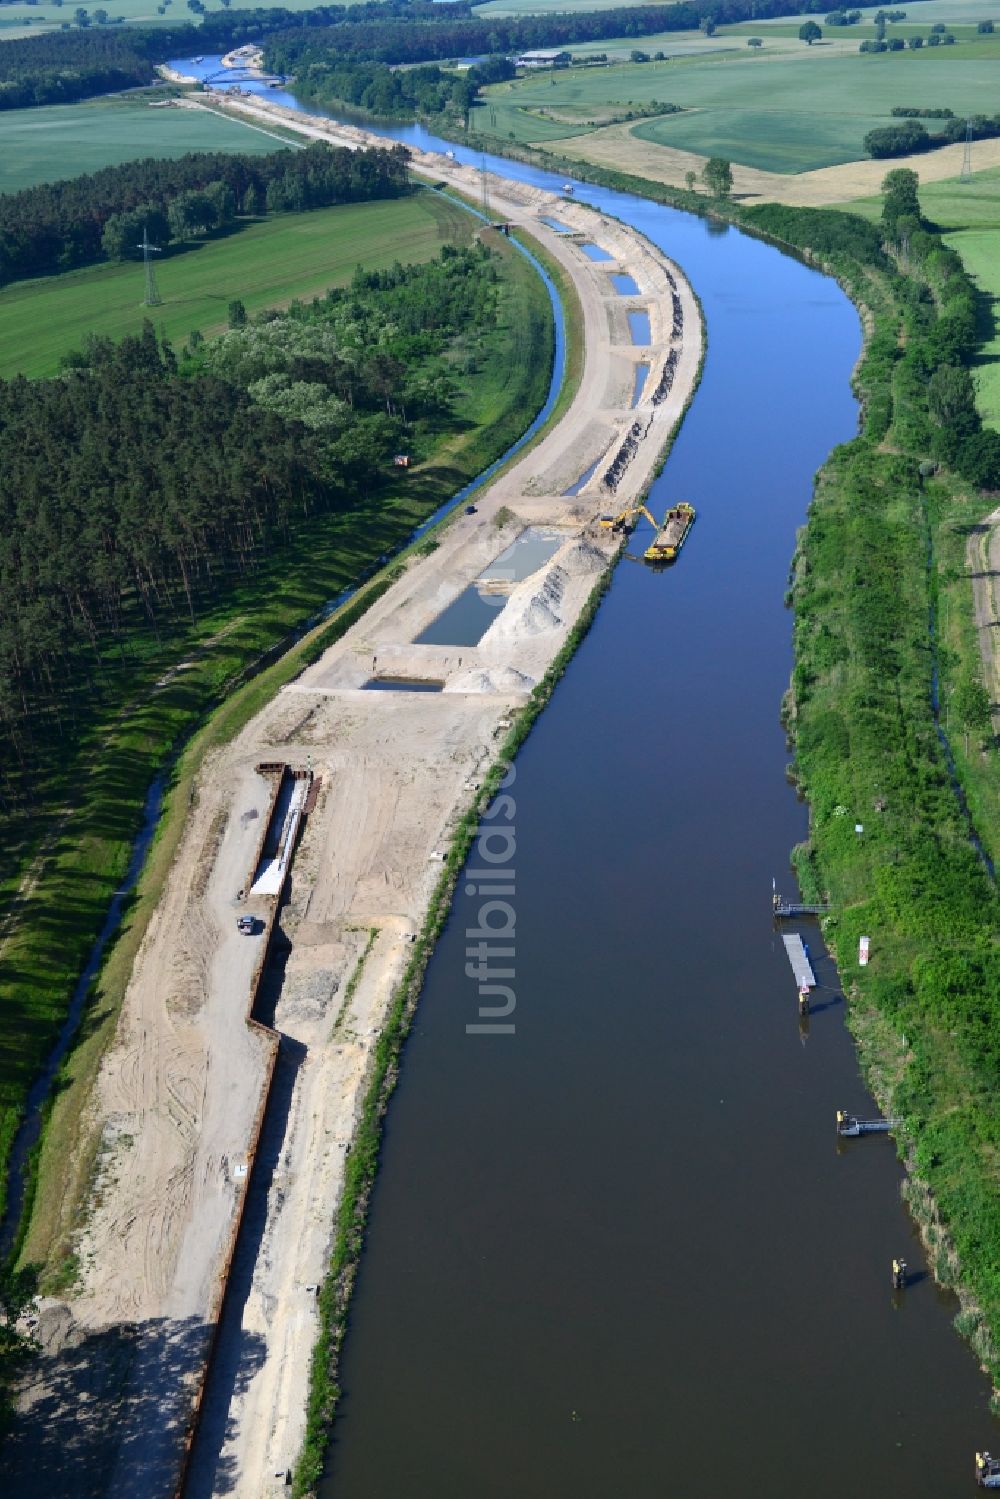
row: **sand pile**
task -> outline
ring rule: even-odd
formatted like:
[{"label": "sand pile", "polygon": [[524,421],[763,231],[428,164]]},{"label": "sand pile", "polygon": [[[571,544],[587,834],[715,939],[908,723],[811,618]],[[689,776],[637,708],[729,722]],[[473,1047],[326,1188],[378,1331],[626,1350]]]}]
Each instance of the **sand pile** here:
[{"label": "sand pile", "polygon": [[606,567],[607,560],[602,551],[591,542],[580,539],[561,552],[559,562],[552,564],[542,576],[528,579],[513,592],[510,602],[497,621],[489,630],[481,643],[484,648],[490,645],[547,633],[563,625],[562,608],[567,586],[573,579],[596,575]]},{"label": "sand pile", "polygon": [[500,666],[492,668],[478,668],[464,672],[449,681],[444,690],[448,692],[497,694],[501,695],[527,693],[536,685],[535,679],[510,666]]},{"label": "sand pile", "polygon": [[576,577],[586,575],[595,575],[603,571],[608,566],[608,557],[591,541],[581,538],[563,555],[560,565],[565,575]]}]

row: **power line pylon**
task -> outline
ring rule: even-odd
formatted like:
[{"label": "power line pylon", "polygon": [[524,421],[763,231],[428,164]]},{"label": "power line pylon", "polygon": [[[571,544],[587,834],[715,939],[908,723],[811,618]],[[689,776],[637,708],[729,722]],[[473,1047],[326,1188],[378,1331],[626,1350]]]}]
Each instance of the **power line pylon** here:
[{"label": "power line pylon", "polygon": [[151,256],[155,253],[161,253],[161,248],[149,243],[147,229],[144,225],[143,238],[141,245],[136,247],[142,249],[145,273],[145,295],[143,305],[148,306],[156,306],[161,305],[162,301],[158,291],[155,275],[154,265]]},{"label": "power line pylon", "polygon": [[971,154],[972,132],[971,119],[967,119],[963,161],[960,178],[962,184],[971,182],[972,176]]}]

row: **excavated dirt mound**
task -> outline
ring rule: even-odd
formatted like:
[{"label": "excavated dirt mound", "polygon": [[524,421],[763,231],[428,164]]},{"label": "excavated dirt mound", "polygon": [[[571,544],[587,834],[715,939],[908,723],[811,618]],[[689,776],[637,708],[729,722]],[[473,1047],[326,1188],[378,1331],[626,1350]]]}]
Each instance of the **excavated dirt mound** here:
[{"label": "excavated dirt mound", "polygon": [[446,692],[504,694],[527,693],[537,684],[533,678],[511,667],[500,666],[491,668],[478,668],[462,673],[450,681],[445,688]]}]

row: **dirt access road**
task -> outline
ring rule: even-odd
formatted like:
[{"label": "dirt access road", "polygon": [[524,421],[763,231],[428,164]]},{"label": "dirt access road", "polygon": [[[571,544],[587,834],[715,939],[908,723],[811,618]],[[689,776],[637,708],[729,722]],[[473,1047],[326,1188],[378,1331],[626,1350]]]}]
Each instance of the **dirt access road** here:
[{"label": "dirt access road", "polygon": [[[585,355],[581,384],[567,413],[542,441],[477,499],[477,514],[457,513],[432,554],[410,559],[401,578],[346,635],[202,768],[179,851],[129,985],[115,1043],[102,1065],[91,1108],[104,1145],[84,1231],[78,1242],[81,1284],[72,1299],[43,1307],[44,1356],[22,1407],[73,1439],[49,1444],[63,1487],[45,1473],[45,1492],[114,1493],[117,1499],[165,1499],[176,1483],[184,1428],[221,1298],[220,1270],[245,1185],[244,1170],[268,1063],[267,1047],[244,1023],[255,944],[235,932],[236,897],[256,848],[268,788],[254,768],[260,760],[310,764],[323,781],[293,868],[281,929],[290,947],[282,979],[273,983],[274,1023],[282,1037],[269,1190],[254,1233],[237,1335],[223,1348],[187,1492],[267,1493],[296,1458],[303,1437],[309,1355],[317,1330],[315,1287],[324,1273],[344,1166],[379,1030],[456,825],[515,713],[562,645],[616,546],[595,518],[642,493],[694,387],[703,347],[698,305],[680,270],[632,230],[567,200],[496,177],[489,182],[493,207],[535,237],[573,280],[582,309]],[[476,645],[416,644],[416,637],[499,556],[505,577],[490,583],[497,616]],[[110,1344],[125,1350],[87,1411],[94,1435],[89,1448],[69,1367],[87,1364],[81,1350]],[[479,174],[444,158],[416,154],[415,169],[477,196]],[[530,529],[530,544],[550,553],[527,577],[503,555]],[[365,691],[372,674],[438,682],[440,691]],[[369,143],[364,134],[293,118],[285,123],[356,146]],[[625,314],[632,308],[648,311],[652,341],[634,347]],[[613,493],[602,482],[630,430],[634,437]],[[260,101],[232,101],[228,106],[265,119],[289,113]],[[608,273],[630,274],[639,293],[616,294]],[[650,365],[638,406],[631,406],[638,362]],[[575,497],[565,492],[599,459],[596,472]],[[596,264],[581,246],[598,244],[612,258]],[[674,375],[668,394],[653,402],[668,364]],[[364,966],[347,1004],[347,984],[366,950]],[[562,221],[564,234],[542,223],[542,214]],[[477,1019],[475,987],[470,985],[470,1021]]]}]

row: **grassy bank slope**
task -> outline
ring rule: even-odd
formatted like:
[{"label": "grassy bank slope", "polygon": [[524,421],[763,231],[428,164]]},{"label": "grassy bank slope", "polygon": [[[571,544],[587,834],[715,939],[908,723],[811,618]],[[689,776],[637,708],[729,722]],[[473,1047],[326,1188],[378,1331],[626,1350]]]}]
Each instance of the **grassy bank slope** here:
[{"label": "grassy bank slope", "polygon": [[[965,742],[991,783],[991,795],[972,795],[978,833],[989,847],[1000,848],[1000,767],[994,747],[984,748],[976,690],[980,675],[971,634],[971,589],[962,562],[965,533],[990,506],[988,498],[947,470],[921,478],[920,466],[937,444],[926,398],[935,370],[953,358],[939,252],[911,258],[910,275],[900,275],[892,264],[839,259],[840,274],[873,314],[872,332],[858,379],[866,412],[864,434],[835,452],[821,473],[794,571],[795,671],[786,716],[796,742],[798,773],[811,807],[811,838],[798,859],[804,889],[828,892],[834,911],[824,926],[840,968],[870,1079],[884,1106],[905,1118],[899,1137],[911,1167],[933,1196],[915,1190],[911,1199],[935,1246],[943,1280],[960,1279],[968,1302],[959,1323],[996,1381],[1000,1324],[1000,953],[995,936],[1000,920],[998,892],[976,850],[963,792],[953,779],[931,700],[935,669],[941,673],[943,697],[954,704],[947,727],[964,754]],[[954,625],[942,650],[928,620],[938,615],[943,590],[953,595]],[[860,970],[856,955],[861,934],[872,939],[872,965]],[[795,235],[795,215],[783,220]]]},{"label": "grassy bank slope", "polygon": [[[500,316],[472,373],[465,374],[459,404],[460,432],[450,423],[430,460],[354,513],[332,517],[300,534],[253,583],[191,629],[138,656],[112,702],[99,705],[79,747],[80,758],[52,788],[32,831],[58,830],[38,869],[40,878],[18,913],[15,932],[0,950],[0,1015],[4,1020],[0,1050],[0,1117],[9,1128],[66,1004],[69,991],[125,864],[142,797],[169,745],[223,694],[236,673],[347,584],[504,449],[522,431],[545,399],[551,355],[551,316],[547,295],[536,274],[513,247],[501,242],[503,292]],[[39,1191],[26,1250],[30,1257],[69,1274],[65,1256],[86,1161],[72,1149],[79,1111],[114,1018],[148,906],[140,920],[133,911],[86,1016],[81,1043],[68,1067],[46,1137]],[[467,237],[476,223],[452,203],[438,230],[460,226]],[[154,686],[179,659],[192,664],[159,690]],[[59,825],[60,799],[72,808],[67,821]],[[166,870],[157,851],[153,887]]]},{"label": "grassy bank slope", "polygon": [[156,274],[163,305],[144,309],[142,263],[110,264],[9,286],[0,293],[0,377],[54,375],[63,354],[81,346],[90,332],[117,339],[138,331],[149,316],[178,347],[196,327],[207,337],[226,329],[228,302],[239,297],[250,313],[322,294],[330,286],[346,284],[359,263],[371,269],[427,259],[449,238],[464,243],[469,233],[467,214],[439,195],[425,189],[408,199],[349,205],[275,217],[241,226],[231,234],[202,243],[157,261]]}]

